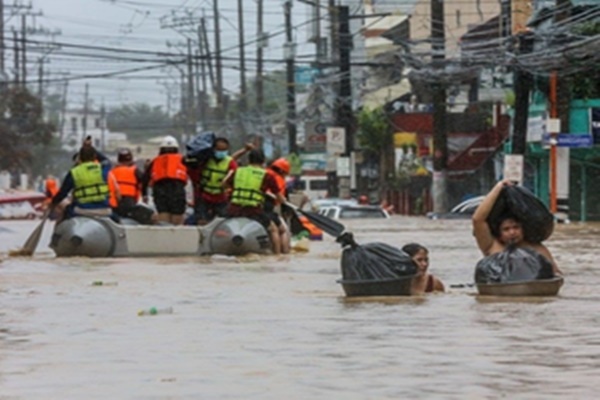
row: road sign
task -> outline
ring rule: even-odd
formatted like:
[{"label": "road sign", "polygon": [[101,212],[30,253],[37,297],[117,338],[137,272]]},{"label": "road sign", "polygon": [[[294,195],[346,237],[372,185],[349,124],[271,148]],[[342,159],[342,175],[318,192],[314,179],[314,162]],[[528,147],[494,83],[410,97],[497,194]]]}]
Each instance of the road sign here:
[{"label": "road sign", "polygon": [[[557,143],[555,144],[559,147],[580,148],[585,148],[592,147],[594,143],[592,135],[586,134],[581,134],[559,133],[556,137]],[[550,145],[551,134],[544,134],[542,138],[542,144],[546,146]]]},{"label": "road sign", "polygon": [[338,157],[336,160],[337,177],[347,177],[351,176],[350,158],[348,157]]},{"label": "road sign", "polygon": [[520,184],[523,180],[524,160],[523,155],[506,154],[504,157],[504,178]]},{"label": "road sign", "polygon": [[331,155],[339,154],[343,154],[345,151],[345,143],[346,135],[345,128],[341,127],[328,127],[326,132],[327,140],[326,145],[327,153]]}]

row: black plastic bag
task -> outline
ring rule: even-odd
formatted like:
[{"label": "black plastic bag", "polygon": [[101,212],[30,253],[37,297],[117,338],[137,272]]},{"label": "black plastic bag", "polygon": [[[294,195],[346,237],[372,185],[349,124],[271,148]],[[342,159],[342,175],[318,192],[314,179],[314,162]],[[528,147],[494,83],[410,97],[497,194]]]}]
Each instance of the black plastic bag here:
[{"label": "black plastic bag", "polygon": [[343,281],[373,281],[398,278],[410,276],[416,274],[417,268],[409,255],[399,249],[384,243],[371,243],[360,245],[353,241],[351,233],[345,233],[338,241],[342,243],[345,247],[342,253],[341,263],[342,277]]},{"label": "black plastic bag", "polygon": [[537,252],[531,249],[511,246],[500,253],[493,254],[484,258],[477,263],[475,270],[475,282],[484,284],[495,283],[524,282],[536,280],[549,279],[554,277],[552,265],[550,261]]},{"label": "black plastic bag", "polygon": [[186,144],[186,152],[185,156],[187,164],[194,163],[201,164],[207,161],[213,154],[213,146],[216,138],[214,132],[208,130],[207,132],[203,132],[197,135]]},{"label": "black plastic bag", "polygon": [[513,216],[521,222],[523,228],[524,240],[531,243],[539,243],[549,238],[553,232],[554,226],[554,217],[542,201],[527,189],[521,186],[504,186],[487,219],[493,235],[499,237],[499,222],[502,217],[508,214]]}]

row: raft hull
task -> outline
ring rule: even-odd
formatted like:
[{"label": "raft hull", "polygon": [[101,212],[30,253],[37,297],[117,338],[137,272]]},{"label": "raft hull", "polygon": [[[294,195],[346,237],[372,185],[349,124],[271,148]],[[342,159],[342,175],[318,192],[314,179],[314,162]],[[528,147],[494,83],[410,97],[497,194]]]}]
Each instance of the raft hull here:
[{"label": "raft hull", "polygon": [[350,281],[338,280],[337,282],[341,284],[344,291],[347,297],[380,296],[410,296],[412,283],[414,276],[412,275],[406,277],[391,279],[372,281]]},{"label": "raft hull", "polygon": [[538,280],[527,282],[506,283],[492,284],[477,284],[478,293],[481,295],[490,296],[556,296],[558,293],[564,281],[562,277],[555,277],[555,278],[544,280]]},{"label": "raft hull", "polygon": [[176,226],[125,224],[118,224],[108,218],[102,218],[78,216],[62,222],[56,226],[50,244],[58,257],[82,256],[91,257],[139,257],[162,256],[190,256],[216,254],[237,255],[252,253],[266,253],[270,251],[270,244],[267,231],[257,222],[246,218],[216,219],[206,226]]}]

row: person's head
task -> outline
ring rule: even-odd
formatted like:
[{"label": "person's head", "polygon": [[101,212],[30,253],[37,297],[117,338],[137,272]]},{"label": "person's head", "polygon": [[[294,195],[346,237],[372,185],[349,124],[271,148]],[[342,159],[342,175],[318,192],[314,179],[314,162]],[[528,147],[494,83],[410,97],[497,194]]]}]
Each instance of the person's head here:
[{"label": "person's head", "polygon": [[259,165],[263,165],[265,161],[265,156],[262,150],[258,149],[254,149],[252,150],[251,150],[248,157],[249,159],[249,164]]},{"label": "person's head", "polygon": [[118,151],[117,161],[120,163],[126,164],[134,162],[133,161],[133,156],[131,152],[128,148],[123,148]]},{"label": "person's head", "polygon": [[96,160],[96,152],[94,148],[92,147],[86,146],[82,146],[79,152],[79,162],[83,163],[86,162],[92,162]]},{"label": "person's head", "polygon": [[229,149],[230,145],[228,139],[227,139],[223,137],[220,137],[216,139],[213,145],[213,151],[215,159],[220,160],[221,160],[228,156]]},{"label": "person's head", "polygon": [[359,204],[364,205],[369,204],[369,201],[367,196],[365,195],[360,195],[358,199]]},{"label": "person's head", "polygon": [[163,138],[160,144],[159,152],[160,154],[173,153],[177,153],[179,149],[179,145],[177,140],[174,136],[168,135]]},{"label": "person's head", "polygon": [[512,214],[503,214],[498,220],[495,226],[491,227],[492,235],[497,238],[497,240],[506,245],[513,244],[518,244],[524,240],[524,234],[521,222]]},{"label": "person's head", "polygon": [[427,248],[417,243],[410,243],[402,247],[402,251],[409,255],[413,261],[416,265],[419,273],[425,273],[428,269],[429,265],[429,261],[428,252]]},{"label": "person's head", "polygon": [[284,158],[278,158],[271,163],[270,168],[277,173],[282,176],[286,176],[289,175],[291,166],[288,160]]}]

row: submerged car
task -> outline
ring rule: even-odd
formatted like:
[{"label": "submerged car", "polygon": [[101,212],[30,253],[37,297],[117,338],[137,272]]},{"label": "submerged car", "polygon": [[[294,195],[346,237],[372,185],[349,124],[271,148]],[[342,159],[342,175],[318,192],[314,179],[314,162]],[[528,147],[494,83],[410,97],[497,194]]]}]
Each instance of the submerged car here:
[{"label": "submerged car", "polygon": [[431,212],[427,214],[427,217],[431,219],[470,219],[477,208],[481,203],[485,196],[478,196],[466,200],[458,204],[454,207],[447,213],[437,213]]},{"label": "submerged car", "polygon": [[363,218],[376,219],[384,219],[390,217],[386,210],[378,206],[356,205],[333,205],[335,206],[324,207],[319,210],[319,214],[334,219],[359,219]]}]

